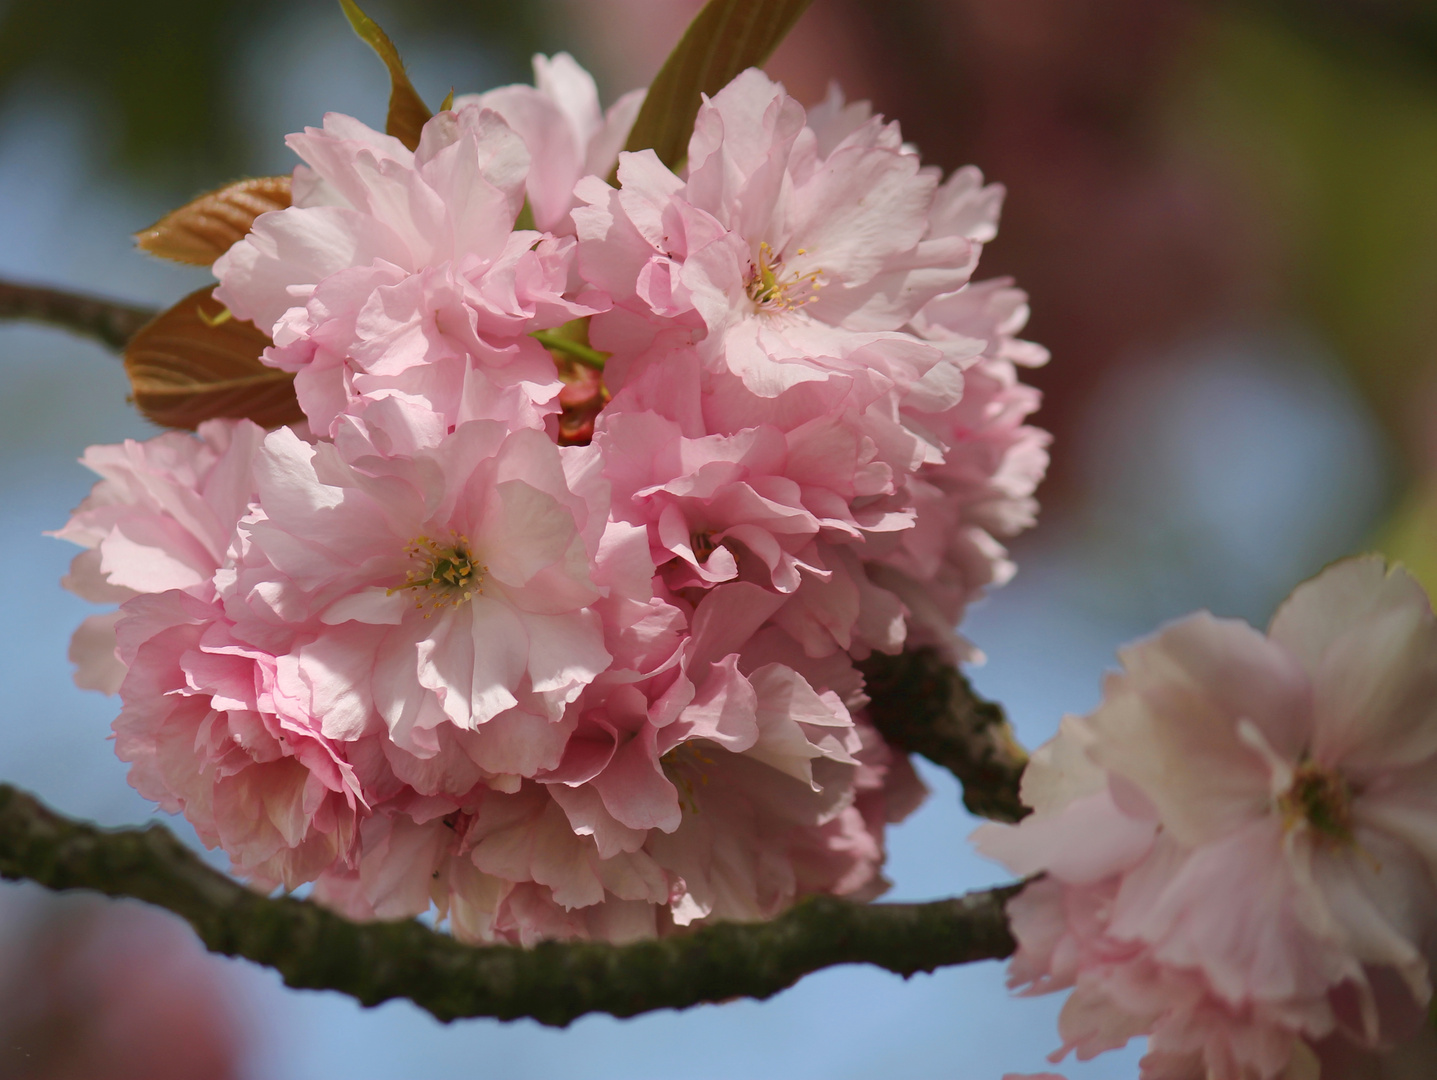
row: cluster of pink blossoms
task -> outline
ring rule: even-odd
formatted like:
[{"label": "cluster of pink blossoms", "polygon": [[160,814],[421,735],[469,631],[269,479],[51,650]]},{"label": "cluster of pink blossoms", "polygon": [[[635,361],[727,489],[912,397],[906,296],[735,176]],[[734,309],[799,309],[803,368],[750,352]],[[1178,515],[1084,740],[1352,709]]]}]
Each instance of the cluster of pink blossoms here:
[{"label": "cluster of pink blossoms", "polygon": [[1034,813],[1017,826],[985,825],[974,835],[979,847],[1021,875],[1044,873],[1007,907],[1018,946],[1009,982],[1039,994],[1073,988],[1060,1017],[1061,1050],[1084,1059],[1147,1035],[1142,1080],[1420,1080],[1437,1071],[1437,1031],[1426,1019],[1432,996],[1429,965],[1437,955],[1437,622],[1420,585],[1370,556],[1339,563],[1297,589],[1278,611],[1266,636],[1240,621],[1195,614],[1122,651],[1123,673],[1109,675],[1101,707],[1085,718],[1069,718],[1025,772],[1023,794]]},{"label": "cluster of pink blossoms", "polygon": [[[969,656],[954,630],[969,599],[1012,572],[1000,540],[1031,524],[1046,438],[1023,422],[1038,402],[1015,368],[1046,356],[1015,337],[1027,314],[1023,294],[1001,282],[969,284],[982,244],[993,235],[1001,194],[968,168],[941,184],[890,124],[835,96],[809,114],[759,71],[749,70],[701,107],[682,174],[648,152],[619,154],[642,94],[601,113],[591,78],[563,55],[536,61],[537,83],[459,99],[427,123],[415,150],[340,114],[288,140],[298,155],[291,208],[266,214],[214,265],[220,301],[273,336],[264,361],[292,373],[307,425],[266,432],[246,421],[210,420],[198,432],[90,450],[84,461],[103,478],[60,535],[84,546],[67,584],[120,610],[87,620],[73,644],[81,684],[121,694],[116,746],[138,791],[186,817],[246,875],[263,885],[314,883],[314,895],[356,917],[406,917],[434,908],[465,939],[641,938],[707,918],[766,919],[809,892],[869,897],[882,890],[883,831],[923,797],[916,775],[867,722],[859,659],[919,642]],[[576,319],[606,363],[601,377],[563,367],[535,331],[575,338]],[[578,436],[563,424],[576,382],[603,411]]]}]

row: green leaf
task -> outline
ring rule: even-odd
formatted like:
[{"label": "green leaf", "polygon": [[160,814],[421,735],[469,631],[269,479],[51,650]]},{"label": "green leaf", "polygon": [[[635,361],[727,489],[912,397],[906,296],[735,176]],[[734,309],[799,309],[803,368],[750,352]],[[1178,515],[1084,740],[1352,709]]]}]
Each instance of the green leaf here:
[{"label": "green leaf", "polygon": [[654,79],[624,149],[631,151],[653,148],[664,163],[673,169],[683,162],[702,94],[714,95],[743,70],[764,63],[812,0],[709,0],[689,27]]},{"label": "green leaf", "polygon": [[411,150],[417,148],[423,125],[431,118],[432,114],[409,80],[398,52],[392,41],[379,25],[366,15],[353,0],[340,0],[341,7],[357,35],[374,49],[388,69],[391,79],[391,92],[385,132],[397,138]]}]

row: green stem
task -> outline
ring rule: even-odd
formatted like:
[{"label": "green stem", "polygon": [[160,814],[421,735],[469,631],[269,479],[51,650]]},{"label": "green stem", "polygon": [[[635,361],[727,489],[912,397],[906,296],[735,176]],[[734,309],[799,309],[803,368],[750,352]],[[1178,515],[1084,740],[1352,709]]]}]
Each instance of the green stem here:
[{"label": "green stem", "polygon": [[552,351],[562,353],[579,363],[602,372],[610,354],[595,349],[588,345],[565,336],[556,329],[531,331],[530,336]]}]

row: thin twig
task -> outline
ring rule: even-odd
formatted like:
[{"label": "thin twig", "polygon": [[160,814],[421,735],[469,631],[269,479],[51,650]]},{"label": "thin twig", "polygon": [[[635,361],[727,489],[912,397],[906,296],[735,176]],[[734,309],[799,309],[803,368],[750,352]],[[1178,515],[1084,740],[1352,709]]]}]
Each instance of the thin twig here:
[{"label": "thin twig", "polygon": [[918,753],[954,773],[963,784],[963,802],[972,813],[1002,821],[1018,821],[1028,812],[1019,799],[1019,781],[1027,759],[1000,706],[977,696],[964,676],[931,648],[920,648],[894,656],[876,653],[860,664],[872,702],[868,711],[875,725],[890,744],[909,752]]},{"label": "thin twig", "polygon": [[931,903],[861,905],[829,897],[812,897],[770,923],[718,924],[689,933],[628,945],[547,942],[528,949],[509,946],[466,946],[415,921],[355,924],[308,901],[260,896],[207,865],[162,826],[110,831],[64,817],[12,786],[0,784],[0,877],[35,881],[51,890],[87,889],[157,904],[187,919],[210,950],[275,967],[292,987],[339,990],[369,1005],[404,996],[443,1021],[464,1017],[531,1018],[560,1027],[591,1011],[623,1016],[744,996],[765,999],[818,970],[841,963],[870,963],[902,975],[1009,955],[1014,948],[1002,907],[1017,885]]},{"label": "thin twig", "polygon": [[91,337],[116,350],[123,349],[132,336],[157,314],[155,310],[56,289],[0,281],[0,319],[22,319],[36,321]]}]

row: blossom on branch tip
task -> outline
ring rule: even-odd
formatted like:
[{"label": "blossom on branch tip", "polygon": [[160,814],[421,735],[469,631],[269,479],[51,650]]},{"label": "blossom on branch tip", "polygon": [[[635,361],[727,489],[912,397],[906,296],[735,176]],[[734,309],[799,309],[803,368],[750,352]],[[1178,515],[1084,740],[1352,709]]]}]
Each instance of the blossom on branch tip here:
[{"label": "blossom on branch tip", "polygon": [[574,186],[586,175],[606,176],[611,172],[645,97],[645,90],[634,90],[620,97],[607,111],[601,112],[595,80],[567,53],[561,52],[549,58],[537,53],[533,58],[535,86],[519,85],[504,86],[478,95],[459,95],[452,104],[456,110],[471,104],[497,112],[524,141],[532,158],[525,186],[536,228],[560,235],[573,235],[568,213],[574,204]]},{"label": "blossom on branch tip", "polygon": [[1238,621],[1195,614],[1120,652],[1124,670],[1106,679],[1103,703],[1085,719],[1068,718],[1058,736],[1036,754],[1024,778],[1024,798],[1035,812],[1017,826],[984,825],[974,836],[979,849],[1020,874],[1045,874],[1008,905],[1018,946],[1009,981],[1037,993],[1074,988],[1059,1020],[1064,1049],[1085,1058],[1147,1034],[1143,1075],[1158,1080],[1257,1080],[1317,1076],[1317,1048],[1331,1039],[1365,1053],[1382,1052],[1418,1033],[1431,998],[1430,965],[1437,921],[1437,622],[1422,590],[1410,576],[1371,557],[1339,562],[1297,589],[1278,611],[1266,636]]}]

